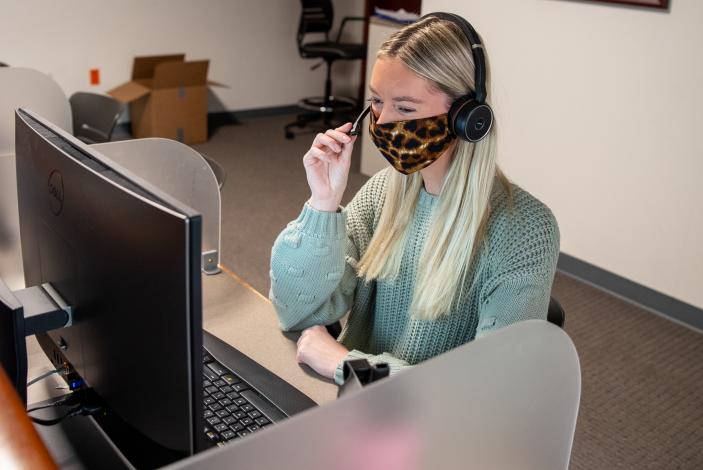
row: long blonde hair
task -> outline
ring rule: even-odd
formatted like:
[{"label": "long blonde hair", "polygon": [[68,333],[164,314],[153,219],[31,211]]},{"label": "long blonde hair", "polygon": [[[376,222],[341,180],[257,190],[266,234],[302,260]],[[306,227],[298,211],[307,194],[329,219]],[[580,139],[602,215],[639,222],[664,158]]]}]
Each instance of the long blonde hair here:
[{"label": "long blonde hair", "polygon": [[[452,151],[450,166],[444,180],[429,232],[419,261],[411,309],[412,316],[419,319],[436,319],[448,314],[461,295],[475,255],[482,241],[490,210],[490,199],[496,175],[509,191],[509,184],[496,165],[496,128],[495,123],[488,135],[476,144],[458,139]],[[394,33],[380,48],[377,58],[395,58],[453,100],[469,93],[474,89],[474,66],[470,43],[460,29],[452,23],[431,16]],[[357,266],[358,275],[368,281],[376,279],[393,279],[398,275],[407,236],[407,229],[413,217],[423,182],[420,171],[407,176],[387,168],[388,176],[385,200],[379,221],[368,247]]]}]

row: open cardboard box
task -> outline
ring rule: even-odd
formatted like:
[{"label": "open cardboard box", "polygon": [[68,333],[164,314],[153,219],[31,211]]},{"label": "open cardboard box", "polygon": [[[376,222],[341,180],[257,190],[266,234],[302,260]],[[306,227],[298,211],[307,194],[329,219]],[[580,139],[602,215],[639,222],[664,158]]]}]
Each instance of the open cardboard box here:
[{"label": "open cardboard box", "polygon": [[207,98],[208,86],[225,86],[207,79],[209,60],[204,60],[185,62],[185,54],[135,57],[134,60],[131,80],[107,92],[118,101],[129,104],[132,132],[134,138],[153,137],[161,137],[173,139],[188,144],[203,142],[207,140]]}]

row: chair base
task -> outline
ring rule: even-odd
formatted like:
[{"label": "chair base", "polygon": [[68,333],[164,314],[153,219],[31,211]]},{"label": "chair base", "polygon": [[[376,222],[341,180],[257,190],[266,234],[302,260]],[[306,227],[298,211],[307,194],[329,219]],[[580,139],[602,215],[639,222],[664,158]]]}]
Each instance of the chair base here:
[{"label": "chair base", "polygon": [[348,97],[338,96],[330,96],[327,100],[321,96],[302,99],[298,102],[298,106],[306,110],[321,113],[329,113],[331,114],[335,112],[350,111],[356,107],[356,100]]},{"label": "chair base", "polygon": [[[309,111],[297,115],[295,121],[286,125],[284,129],[286,139],[294,139],[296,134],[292,128],[302,129],[297,134],[319,132],[323,132],[330,128],[335,128],[353,119],[353,113],[357,107],[356,101],[347,97],[339,97],[331,96],[326,100],[322,97],[314,97],[304,99],[298,102],[298,106],[304,110]],[[313,126],[308,125],[319,122],[319,125]]]}]

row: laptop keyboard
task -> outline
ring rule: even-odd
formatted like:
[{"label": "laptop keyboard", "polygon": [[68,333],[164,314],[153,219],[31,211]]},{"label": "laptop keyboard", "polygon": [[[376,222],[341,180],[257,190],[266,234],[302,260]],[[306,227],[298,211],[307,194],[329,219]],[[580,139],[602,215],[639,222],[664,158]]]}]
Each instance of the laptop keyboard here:
[{"label": "laptop keyboard", "polygon": [[208,441],[217,445],[222,445],[228,441],[240,438],[272,424],[271,419],[252,403],[262,399],[244,380],[215,360],[205,351],[203,357],[203,378],[204,392],[203,397],[205,425],[205,433]]}]

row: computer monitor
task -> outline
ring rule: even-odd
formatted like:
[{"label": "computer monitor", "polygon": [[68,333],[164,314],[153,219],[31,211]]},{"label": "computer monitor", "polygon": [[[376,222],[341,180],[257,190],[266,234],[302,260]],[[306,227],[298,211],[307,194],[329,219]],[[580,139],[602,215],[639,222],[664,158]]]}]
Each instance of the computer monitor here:
[{"label": "computer monitor", "polygon": [[148,441],[178,456],[190,455],[205,448],[202,418],[202,308],[200,263],[201,241],[201,216],[29,110],[17,109],[16,114],[16,159],[21,241],[26,286],[50,283],[73,310],[73,326],[51,331],[39,342],[51,359],[65,360],[101,400],[108,416],[117,418]]}]

